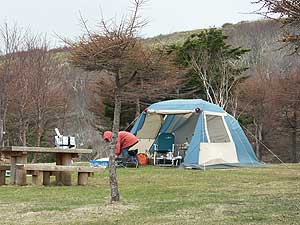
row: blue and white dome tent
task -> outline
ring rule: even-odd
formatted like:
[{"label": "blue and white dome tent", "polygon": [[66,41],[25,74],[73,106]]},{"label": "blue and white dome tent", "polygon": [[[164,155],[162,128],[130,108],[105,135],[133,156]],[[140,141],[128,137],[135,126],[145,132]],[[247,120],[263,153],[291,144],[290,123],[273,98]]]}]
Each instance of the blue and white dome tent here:
[{"label": "blue and white dome tent", "polygon": [[175,144],[180,145],[188,143],[188,147],[185,153],[183,164],[186,167],[198,168],[213,167],[225,168],[228,167],[253,166],[258,166],[262,165],[257,159],[251,145],[236,119],[227,113],[220,107],[214,104],[209,103],[201,99],[182,99],[176,100],[163,101],[153,104],[140,115],[132,128],[131,133],[135,134],[139,140],[137,148],[142,153],[153,152],[153,145],[156,141],[156,139],[160,133],[174,133],[175,137]]}]

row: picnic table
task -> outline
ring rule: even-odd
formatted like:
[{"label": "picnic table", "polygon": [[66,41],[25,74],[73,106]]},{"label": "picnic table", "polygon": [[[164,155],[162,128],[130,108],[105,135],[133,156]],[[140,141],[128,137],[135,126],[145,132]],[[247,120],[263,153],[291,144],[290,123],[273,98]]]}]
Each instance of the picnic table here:
[{"label": "picnic table", "polygon": [[[16,184],[16,180],[21,181],[26,180],[26,170],[17,170],[17,164],[27,164],[27,153],[54,153],[56,156],[56,165],[71,166],[72,164],[72,159],[78,157],[79,154],[88,154],[92,152],[92,149],[64,149],[60,148],[42,147],[32,147],[12,146],[7,147],[0,147],[0,153],[3,153],[7,158],[7,156],[11,158],[10,171],[11,171],[10,180],[10,184]],[[57,173],[56,178],[56,182],[66,185],[71,185],[71,172],[65,171],[63,172]]]}]

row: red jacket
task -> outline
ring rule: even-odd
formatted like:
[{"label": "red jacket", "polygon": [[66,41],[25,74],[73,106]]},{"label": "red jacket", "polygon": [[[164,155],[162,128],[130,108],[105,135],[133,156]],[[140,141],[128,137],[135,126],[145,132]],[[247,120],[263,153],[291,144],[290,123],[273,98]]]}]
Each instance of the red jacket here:
[{"label": "red jacket", "polygon": [[[117,145],[116,144],[115,154],[120,156],[121,150],[131,147],[137,143],[138,141],[138,140],[134,135],[129,132],[124,131],[120,131],[118,134]],[[105,131],[103,135],[103,138],[111,142],[112,140],[112,132],[110,131]]]}]

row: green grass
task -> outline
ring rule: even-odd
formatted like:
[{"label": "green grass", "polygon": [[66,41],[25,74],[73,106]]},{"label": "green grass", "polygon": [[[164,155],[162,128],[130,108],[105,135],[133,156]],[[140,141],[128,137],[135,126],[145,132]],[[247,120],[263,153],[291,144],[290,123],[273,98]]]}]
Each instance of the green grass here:
[{"label": "green grass", "polygon": [[[266,168],[214,169],[204,171],[149,167],[139,168],[118,169],[118,176],[121,199],[119,203],[109,204],[110,193],[108,183],[108,171],[100,173],[89,179],[89,185],[84,187],[78,186],[67,187],[63,186],[36,187],[29,185],[24,187],[10,186],[0,186],[0,210],[1,224],[171,224],[273,224],[300,224],[300,164],[291,165],[287,166],[281,165],[271,166]],[[74,176],[74,184],[77,178]]]}]

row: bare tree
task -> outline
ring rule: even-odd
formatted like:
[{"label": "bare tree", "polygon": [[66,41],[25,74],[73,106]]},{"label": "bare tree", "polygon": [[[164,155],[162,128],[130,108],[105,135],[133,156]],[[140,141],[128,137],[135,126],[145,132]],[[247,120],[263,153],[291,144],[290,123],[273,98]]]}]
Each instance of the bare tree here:
[{"label": "bare tree", "polygon": [[296,0],[259,0],[254,3],[262,4],[261,9],[259,13],[264,15],[265,17],[274,19],[278,21],[283,24],[284,32],[284,36],[281,41],[286,43],[293,47],[292,53],[299,53],[300,41],[300,2]]},{"label": "bare tree", "polygon": [[28,52],[20,52],[16,54],[16,58],[14,62],[13,72],[14,82],[11,83],[10,88],[10,94],[11,102],[9,105],[9,111],[12,117],[14,117],[18,126],[19,132],[19,141],[23,146],[27,146],[27,137],[26,133],[29,125],[30,120],[30,116],[32,112],[32,104],[31,93],[32,95],[30,84],[30,75],[29,77],[30,69],[30,65],[32,65],[30,56],[28,58]]},{"label": "bare tree", "polygon": [[[56,60],[52,54],[48,50],[48,44],[46,40],[41,39],[37,41],[35,47],[32,51],[34,62],[31,66],[31,79],[31,88],[32,94],[31,98],[33,106],[33,122],[35,125],[35,135],[36,139],[35,144],[37,146],[41,146],[41,139],[42,135],[45,130],[46,126],[51,119],[55,118],[56,112],[64,110],[64,100],[63,83],[61,82],[62,74],[62,67],[60,62]],[[33,162],[37,162],[37,157],[36,153]]]},{"label": "bare tree", "polygon": [[134,66],[134,62],[137,60],[136,55],[136,50],[138,46],[139,40],[137,36],[140,29],[145,26],[146,22],[140,18],[139,11],[145,2],[144,0],[134,0],[133,5],[132,13],[129,17],[125,18],[119,23],[113,20],[106,21],[102,18],[100,26],[100,31],[94,32],[87,28],[86,22],[82,19],[83,26],[86,28],[86,35],[82,36],[78,42],[65,41],[71,49],[71,54],[70,59],[73,64],[87,70],[100,72],[103,70],[107,71],[111,74],[114,86],[114,117],[112,129],[113,135],[111,144],[109,145],[110,151],[110,164],[109,168],[111,193],[111,201],[119,201],[120,197],[118,187],[115,164],[114,152],[117,141],[117,135],[119,130],[121,106],[121,99],[124,86],[135,78],[139,71],[138,67]]},{"label": "bare tree", "polygon": [[273,101],[274,97],[273,90],[273,80],[268,73],[268,71],[265,67],[265,65],[256,65],[252,70],[252,76],[248,79],[239,85],[236,93],[239,99],[239,119],[246,118],[248,117],[249,122],[245,122],[253,126],[253,131],[255,139],[254,142],[254,147],[256,155],[258,159],[262,160],[263,153],[263,149],[261,143],[265,142],[267,134],[275,130],[270,127],[275,124],[274,114],[275,114]]},{"label": "bare tree", "polygon": [[282,129],[289,135],[289,141],[290,145],[288,146],[290,150],[290,160],[295,163],[299,162],[300,156],[298,150],[299,146],[298,145],[298,136],[300,128],[300,120],[299,116],[300,110],[300,91],[299,87],[300,83],[299,69],[285,74],[286,75],[279,78],[276,84],[276,91],[275,95],[276,99],[276,104],[280,112],[281,117],[280,118],[281,124]]},{"label": "bare tree", "polygon": [[6,119],[7,112],[9,103],[9,95],[10,85],[12,81],[12,65],[14,61],[15,57],[15,53],[19,51],[22,41],[24,34],[16,25],[10,27],[8,23],[5,22],[3,26],[0,27],[0,50],[1,56],[0,54],[1,59],[0,70],[0,146],[4,146],[4,139],[3,135],[5,131]]}]

